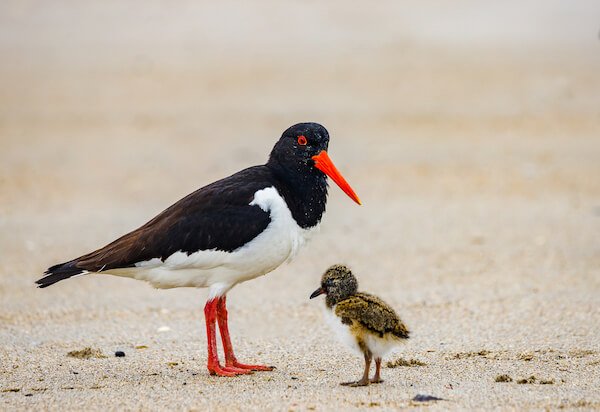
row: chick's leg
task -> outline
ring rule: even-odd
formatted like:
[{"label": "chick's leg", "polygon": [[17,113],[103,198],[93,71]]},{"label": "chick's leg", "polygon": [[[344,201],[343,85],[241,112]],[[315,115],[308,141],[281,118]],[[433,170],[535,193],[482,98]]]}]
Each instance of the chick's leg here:
[{"label": "chick's leg", "polygon": [[370,380],[371,383],[379,383],[383,382],[383,381],[380,376],[381,362],[383,360],[379,357],[375,359],[376,370],[373,379]]},{"label": "chick's leg", "polygon": [[366,386],[370,384],[369,376],[370,366],[372,358],[372,354],[369,352],[365,352],[364,355],[365,363],[365,367],[363,377],[358,381],[344,382],[340,385],[355,387],[362,386]]}]

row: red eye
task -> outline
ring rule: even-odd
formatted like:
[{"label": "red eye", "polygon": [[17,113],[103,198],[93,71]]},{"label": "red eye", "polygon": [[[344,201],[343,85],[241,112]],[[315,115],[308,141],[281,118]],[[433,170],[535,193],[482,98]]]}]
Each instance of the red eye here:
[{"label": "red eye", "polygon": [[304,135],[300,135],[299,137],[298,135],[298,144],[303,145],[303,146],[307,144],[307,140],[305,136]]}]

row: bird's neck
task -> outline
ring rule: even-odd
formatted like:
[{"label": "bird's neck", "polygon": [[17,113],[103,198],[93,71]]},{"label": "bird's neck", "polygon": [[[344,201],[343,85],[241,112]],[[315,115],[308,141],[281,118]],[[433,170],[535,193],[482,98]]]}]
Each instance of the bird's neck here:
[{"label": "bird's neck", "polygon": [[294,170],[290,170],[288,166],[282,165],[277,162],[270,161],[267,165],[273,172],[277,180],[277,189],[284,198],[291,212],[294,219],[300,227],[306,229],[314,227],[320,223],[322,216],[325,211],[328,187],[326,177],[323,173],[311,167],[310,169],[305,165],[299,165]]},{"label": "bird's neck", "polygon": [[334,306],[339,303],[356,295],[356,292],[353,293],[344,291],[343,292],[339,292],[337,293],[333,292],[327,293],[325,300],[326,306],[331,309]]}]

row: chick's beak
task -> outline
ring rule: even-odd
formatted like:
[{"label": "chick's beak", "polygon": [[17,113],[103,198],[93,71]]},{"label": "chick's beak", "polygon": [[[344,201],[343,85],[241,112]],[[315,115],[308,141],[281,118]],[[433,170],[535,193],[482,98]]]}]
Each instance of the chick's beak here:
[{"label": "chick's beak", "polygon": [[312,299],[320,295],[325,293],[325,290],[321,287],[316,290],[310,295],[310,299]]},{"label": "chick's beak", "polygon": [[318,169],[324,173],[328,176],[353,200],[358,204],[361,205],[361,201],[357,195],[341,174],[337,169],[329,157],[327,152],[324,150],[319,153],[311,158],[315,162],[314,167]]}]

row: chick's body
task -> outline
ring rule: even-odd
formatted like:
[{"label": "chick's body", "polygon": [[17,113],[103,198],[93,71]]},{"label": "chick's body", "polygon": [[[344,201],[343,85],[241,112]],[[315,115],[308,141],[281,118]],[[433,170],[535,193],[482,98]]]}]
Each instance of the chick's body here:
[{"label": "chick's body", "polygon": [[[359,283],[351,272],[345,265],[334,265],[327,270],[322,278],[321,287],[312,294],[311,298],[325,293],[326,318],[340,340],[357,353],[364,355],[365,361],[365,371],[362,379],[356,382],[349,382],[344,384],[359,386],[381,382],[380,373],[381,358],[409,337],[409,331],[392,308],[377,296],[357,291]],[[374,357],[376,365],[375,377],[371,380],[368,379],[370,364]]]},{"label": "chick's body", "polygon": [[404,340],[408,338],[408,330],[391,307],[379,298],[367,293],[358,292],[330,307],[326,306],[327,320],[343,343],[361,355],[368,351],[376,358],[381,358],[387,354]]}]

